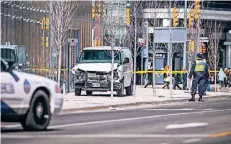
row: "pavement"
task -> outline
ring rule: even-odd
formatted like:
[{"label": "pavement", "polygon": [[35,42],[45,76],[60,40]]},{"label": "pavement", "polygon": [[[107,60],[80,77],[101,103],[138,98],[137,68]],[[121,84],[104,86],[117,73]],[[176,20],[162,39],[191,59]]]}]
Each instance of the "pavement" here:
[{"label": "pavement", "polygon": [[54,143],[61,144],[74,144],[78,143],[83,144],[88,144],[92,143],[97,144],[116,144],[120,143],[133,144],[184,144],[188,143],[201,144],[231,144],[231,98],[226,98],[224,99],[209,99],[202,102],[189,102],[167,105],[155,105],[143,108],[116,110],[112,111],[108,110],[100,112],[72,113],[61,114],[53,117],[50,125],[47,131],[36,132],[28,131],[23,131],[19,125],[14,124],[13,125],[1,123],[1,140],[2,144],[50,144]]},{"label": "pavement", "polygon": [[[157,104],[155,105],[162,104],[177,103],[186,101],[191,97],[190,94],[183,90],[174,90],[171,98],[170,94],[170,90],[166,89],[162,89],[160,85],[157,85],[155,95],[153,95],[153,90],[150,86],[144,89],[141,85],[136,87],[136,92],[135,96],[130,96],[116,97],[116,94],[112,99],[110,96],[110,92],[94,92],[92,96],[86,96],[85,91],[84,93],[83,91],[81,96],[75,96],[74,93],[69,93],[64,95],[64,102],[62,112],[63,113],[81,111],[92,111],[110,109],[118,109],[130,107],[137,107],[150,105]],[[205,97],[204,95],[204,99],[216,98],[225,97],[230,97],[231,93],[228,92],[228,88],[224,88],[219,90],[219,92],[207,92]]]}]

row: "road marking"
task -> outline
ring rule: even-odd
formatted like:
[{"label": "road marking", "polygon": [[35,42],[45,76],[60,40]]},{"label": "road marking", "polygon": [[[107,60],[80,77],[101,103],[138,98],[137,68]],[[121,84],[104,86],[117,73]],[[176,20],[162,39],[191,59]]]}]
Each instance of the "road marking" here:
[{"label": "road marking", "polygon": [[3,125],[5,124],[1,125],[1,129],[4,128],[11,128],[20,127],[21,125],[20,124],[10,125]]},{"label": "road marking", "polygon": [[166,125],[166,129],[175,129],[186,128],[197,127],[206,126],[209,124],[207,123],[187,123],[185,124],[171,124],[167,126]]},{"label": "road marking", "polygon": [[215,138],[219,137],[223,137],[226,136],[231,135],[231,132],[222,132],[224,133],[219,133],[211,135],[211,137]]},{"label": "road marking", "polygon": [[146,110],[154,110],[152,111],[161,110],[165,110],[176,111],[180,110],[178,111],[186,111],[195,110],[195,108],[186,108],[184,109],[143,109]]},{"label": "road marking", "polygon": [[197,138],[193,138],[195,139],[189,139],[182,142],[183,143],[193,143],[201,141],[201,139]]},{"label": "road marking", "polygon": [[172,114],[158,115],[151,116],[139,117],[130,118],[120,119],[109,120],[95,121],[89,122],[77,123],[67,124],[52,126],[48,127],[53,129],[58,128],[62,128],[66,127],[81,126],[95,124],[102,124],[116,122],[120,122],[124,121],[122,122],[128,121],[141,120],[145,119],[158,118],[162,117],[175,116],[183,115],[198,114],[205,113],[214,112],[227,111],[225,110],[214,110],[212,111],[205,111],[193,112],[177,113]]},{"label": "road marking", "polygon": [[42,134],[36,135],[7,135],[3,134],[2,133],[1,138],[15,138],[19,139],[28,138],[40,138],[38,139],[47,138],[53,139],[56,138],[78,138],[82,139],[87,138],[205,138],[210,136],[210,134],[149,134],[151,135],[145,134],[117,134],[109,135],[105,134],[89,135],[54,135],[40,135]]}]

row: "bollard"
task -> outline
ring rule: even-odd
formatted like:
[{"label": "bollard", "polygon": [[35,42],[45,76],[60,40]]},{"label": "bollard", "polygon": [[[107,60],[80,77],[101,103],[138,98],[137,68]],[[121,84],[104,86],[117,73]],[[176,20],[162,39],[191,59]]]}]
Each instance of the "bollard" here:
[{"label": "bollard", "polygon": [[63,89],[63,94],[66,94],[66,89],[65,82],[63,82],[63,87],[62,85]]}]

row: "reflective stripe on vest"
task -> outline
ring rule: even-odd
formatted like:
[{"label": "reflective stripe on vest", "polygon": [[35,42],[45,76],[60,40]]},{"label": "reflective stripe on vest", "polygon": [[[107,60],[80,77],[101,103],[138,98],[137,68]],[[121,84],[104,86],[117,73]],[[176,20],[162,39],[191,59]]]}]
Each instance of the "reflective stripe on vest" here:
[{"label": "reflective stripe on vest", "polygon": [[196,72],[200,72],[205,71],[206,61],[207,60],[196,60],[196,64],[194,72],[195,71]]}]

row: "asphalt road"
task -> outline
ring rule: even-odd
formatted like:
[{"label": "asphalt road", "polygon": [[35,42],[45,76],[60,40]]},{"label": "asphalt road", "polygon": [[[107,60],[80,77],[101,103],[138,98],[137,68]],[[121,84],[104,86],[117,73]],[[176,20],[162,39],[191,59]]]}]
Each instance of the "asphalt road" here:
[{"label": "asphalt road", "polygon": [[61,144],[91,143],[98,144],[116,144],[120,143],[133,144],[178,144],[189,143],[212,144],[231,144],[231,99],[224,99],[222,100],[210,100],[202,102],[194,102],[188,103],[167,105],[137,109],[120,110],[100,112],[78,113],[73,113],[58,115],[53,118],[50,126],[47,131],[37,132],[23,131],[21,127],[17,124],[10,125],[2,122],[1,129],[2,144]]}]

